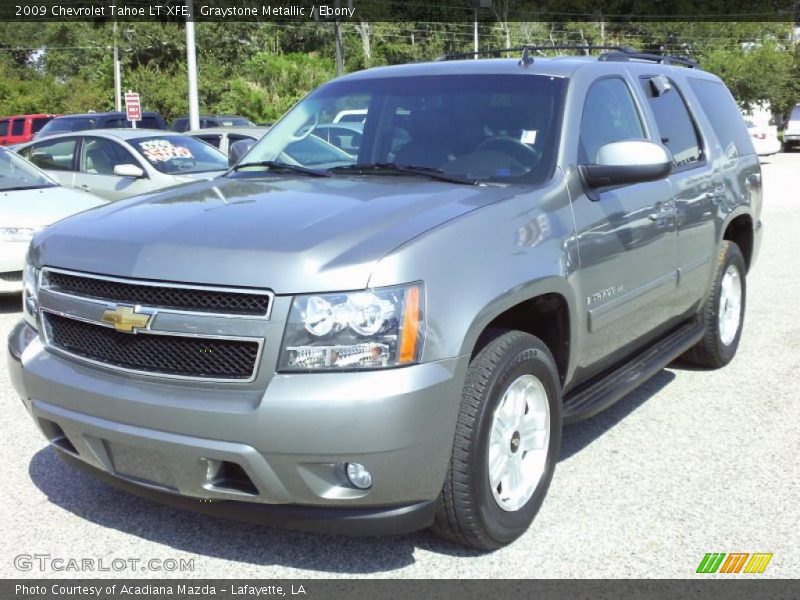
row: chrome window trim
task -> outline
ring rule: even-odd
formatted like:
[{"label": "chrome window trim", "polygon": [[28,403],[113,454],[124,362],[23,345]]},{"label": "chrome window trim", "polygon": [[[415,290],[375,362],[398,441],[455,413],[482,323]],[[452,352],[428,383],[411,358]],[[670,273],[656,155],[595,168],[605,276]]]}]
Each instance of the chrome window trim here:
[{"label": "chrome window trim", "polygon": [[264,338],[254,337],[197,334],[184,332],[177,332],[143,329],[138,330],[130,335],[157,335],[179,337],[187,337],[197,339],[209,339],[231,341],[254,342],[258,344],[257,354],[254,361],[253,370],[249,378],[221,378],[178,375],[154,371],[145,371],[118,366],[70,352],[53,344],[50,338],[50,327],[45,313],[55,314],[62,317],[108,328],[116,331],[113,325],[52,309],[39,307],[41,331],[45,348],[57,354],[68,356],[78,361],[91,364],[112,370],[159,379],[170,379],[186,381],[196,381],[214,383],[235,383],[240,384],[251,383],[256,380],[264,348]]},{"label": "chrome window trim", "polygon": [[[50,267],[41,267],[40,272],[39,291],[44,290],[48,293],[103,305],[122,304],[151,308],[161,313],[227,318],[259,320],[270,320],[275,297],[274,291],[261,289],[212,286],[123,278],[82,272]],[[267,296],[269,301],[266,314],[242,314],[168,308],[163,308],[156,305],[145,305],[130,301],[104,300],[60,291],[51,287],[44,276],[48,272],[53,272],[78,277],[82,277],[131,285],[138,285],[154,287],[163,287],[204,291],[259,295]]]}]

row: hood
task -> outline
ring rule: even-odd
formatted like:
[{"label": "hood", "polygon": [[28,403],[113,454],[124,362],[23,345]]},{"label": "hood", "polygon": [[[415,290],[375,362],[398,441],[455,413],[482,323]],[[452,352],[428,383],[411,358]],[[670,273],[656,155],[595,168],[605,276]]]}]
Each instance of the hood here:
[{"label": "hood", "polygon": [[225,170],[219,170],[217,171],[208,171],[193,173],[172,173],[171,175],[177,182],[184,183],[209,180],[217,177],[225,173]]},{"label": "hood", "polygon": [[0,191],[0,227],[26,227],[37,229],[47,226],[66,217],[106,203],[107,201],[87,193],[60,186],[54,186],[46,188],[27,190]]},{"label": "hood", "polygon": [[327,178],[270,176],[253,178],[221,178],[124,200],[66,220],[35,237],[31,255],[37,264],[117,276],[203,284],[270,288],[280,294],[356,289],[365,288],[375,262],[403,243],[444,222],[512,195],[510,188],[460,185],[407,176],[333,177]]}]

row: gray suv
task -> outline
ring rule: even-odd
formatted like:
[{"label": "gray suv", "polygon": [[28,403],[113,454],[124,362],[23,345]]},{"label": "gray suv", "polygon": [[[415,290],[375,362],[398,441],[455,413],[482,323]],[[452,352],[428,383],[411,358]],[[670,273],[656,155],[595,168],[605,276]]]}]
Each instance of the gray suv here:
[{"label": "gray suv", "polygon": [[[124,489],[180,507],[280,526],[348,534],[402,533],[430,526],[448,539],[480,549],[500,548],[524,533],[542,503],[557,463],[563,424],[596,414],[676,359],[713,369],[731,362],[740,340],[746,300],[746,275],[756,256],[761,230],[760,165],[735,102],[721,80],[685,61],[618,50],[595,57],[454,60],[365,70],[326,83],[297,104],[223,177],[134,198],[65,219],[39,233],[32,242],[24,277],[24,317],[9,337],[10,378],[35,422],[62,459]],[[361,137],[347,152],[312,133],[344,110],[367,111]]]}]

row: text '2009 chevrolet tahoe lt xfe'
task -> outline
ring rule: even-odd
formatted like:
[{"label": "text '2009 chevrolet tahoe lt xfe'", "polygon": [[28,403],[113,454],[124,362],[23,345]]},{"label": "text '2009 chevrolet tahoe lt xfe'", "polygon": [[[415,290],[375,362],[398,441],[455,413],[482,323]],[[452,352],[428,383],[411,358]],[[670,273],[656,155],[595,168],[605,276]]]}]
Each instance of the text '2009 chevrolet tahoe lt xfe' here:
[{"label": "text '2009 chevrolet tahoe lt xfe'", "polygon": [[[500,547],[524,533],[544,499],[557,460],[563,423],[596,414],[678,357],[702,367],[721,367],[732,359],[740,342],[746,297],[745,279],[760,241],[761,176],[759,163],[733,98],[718,77],[665,58],[614,51],[600,56],[446,61],[365,70],[324,84],[296,105],[225,176],[92,209],[49,227],[33,239],[25,272],[24,319],[9,337],[11,378],[35,422],[62,458],[128,490],[201,511],[283,526],[352,534],[405,532],[432,526],[445,537],[482,550]],[[343,110],[365,111],[365,121],[331,135],[330,123]]]}]

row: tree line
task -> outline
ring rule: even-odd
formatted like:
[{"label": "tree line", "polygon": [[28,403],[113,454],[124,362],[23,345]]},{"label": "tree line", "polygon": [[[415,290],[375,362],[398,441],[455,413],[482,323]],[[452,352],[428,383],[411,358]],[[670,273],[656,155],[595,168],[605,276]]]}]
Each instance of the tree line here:
[{"label": "tree line", "polygon": [[[114,110],[113,49],[115,40],[120,52],[123,90],[139,91],[145,110],[157,110],[169,120],[188,113],[184,26],[179,23],[120,23],[116,35],[110,22],[28,23],[0,22],[0,116],[24,113],[67,113]],[[800,56],[793,22],[618,22],[601,20],[574,22],[511,22],[503,11],[506,1],[496,1],[492,19],[479,23],[479,47],[484,50],[531,44],[541,47],[537,54],[552,55],[545,46],[564,44],[593,45],[623,45],[636,50],[686,55],[723,79],[744,109],[767,101],[778,114],[786,114],[800,99]],[[334,26],[330,23],[263,23],[199,22],[196,28],[201,113],[238,113],[258,122],[272,122],[307,92],[336,75]],[[340,24],[345,72],[374,66],[428,60],[450,52],[472,52],[474,24],[466,22],[368,22],[364,20]]]}]

